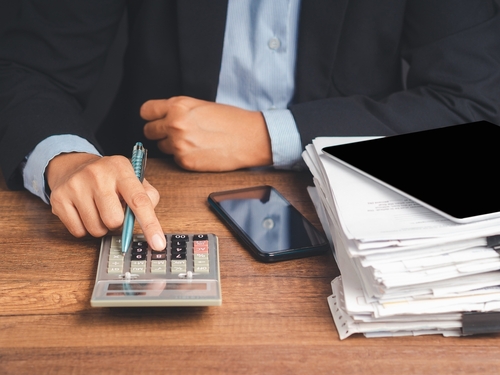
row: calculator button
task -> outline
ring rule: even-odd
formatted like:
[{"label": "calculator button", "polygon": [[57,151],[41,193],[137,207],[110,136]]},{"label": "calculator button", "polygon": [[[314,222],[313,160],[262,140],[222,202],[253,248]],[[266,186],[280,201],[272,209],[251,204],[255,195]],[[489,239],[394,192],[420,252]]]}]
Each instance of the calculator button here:
[{"label": "calculator button", "polygon": [[167,263],[167,261],[165,260],[152,260],[151,263],[152,267],[153,265],[156,266],[162,266],[166,267]]},{"label": "calculator button", "polygon": [[172,243],[172,247],[186,247],[187,243],[185,240],[173,240]]},{"label": "calculator button", "polygon": [[132,243],[132,248],[147,248],[148,246],[147,242],[143,241],[136,241]]},{"label": "calculator button", "polygon": [[182,266],[184,266],[185,267],[187,263],[186,260],[172,260],[171,263],[171,265]]},{"label": "calculator button", "polygon": [[151,274],[166,274],[167,272],[167,271],[166,267],[152,267],[151,270]]},{"label": "calculator button", "polygon": [[208,253],[195,253],[194,252],[193,257],[195,261],[198,259],[208,259]]},{"label": "calculator button", "polygon": [[116,247],[121,248],[121,237],[117,236],[113,236],[111,240],[111,247]]},{"label": "calculator button", "polygon": [[156,274],[165,274],[167,269],[167,262],[164,260],[153,260],[151,263],[151,273]]},{"label": "calculator button", "polygon": [[193,245],[194,247],[199,246],[208,246],[208,240],[195,240],[197,241],[193,241]]},{"label": "calculator button", "polygon": [[121,250],[121,248],[111,248],[109,252],[110,255],[120,255],[123,259],[123,254]]},{"label": "calculator button", "polygon": [[203,274],[209,273],[209,266],[207,265],[202,265],[200,266],[195,266],[194,269],[194,273],[205,273]]},{"label": "calculator button", "polygon": [[162,260],[166,259],[166,253],[162,252],[158,252],[154,251],[151,254],[151,259],[154,260]]},{"label": "calculator button", "polygon": [[123,260],[110,260],[108,263],[108,268],[111,267],[123,267]]},{"label": "calculator button", "polygon": [[205,259],[195,259],[194,261],[194,265],[197,266],[206,265],[208,266],[209,265],[209,261],[206,257]]},{"label": "calculator button", "polygon": [[180,253],[172,254],[172,260],[185,260],[186,258],[186,253],[184,252],[185,253]]},{"label": "calculator button", "polygon": [[119,274],[123,273],[123,267],[108,267],[107,272],[110,274]]},{"label": "calculator button", "polygon": [[132,254],[131,257],[132,260],[145,260],[147,256],[147,254],[141,253],[137,254]]},{"label": "calculator button", "polygon": [[176,248],[172,248],[171,251],[172,254],[180,254],[184,253],[184,255],[187,251],[187,248],[185,247],[174,247]]},{"label": "calculator button", "polygon": [[193,240],[208,240],[208,235],[206,234],[197,234],[193,235]]},{"label": "calculator button", "polygon": [[181,273],[186,272],[187,263],[186,260],[172,260],[171,263],[171,272],[174,273]]},{"label": "calculator button", "polygon": [[208,246],[197,246],[199,247],[194,247],[193,249],[193,253],[196,254],[203,253],[207,253],[208,255]]},{"label": "calculator button", "polygon": [[145,274],[146,272],[146,266],[133,266],[130,268],[130,272],[134,274]]},{"label": "calculator button", "polygon": [[172,241],[177,240],[189,241],[189,236],[184,234],[176,234],[171,236]]}]

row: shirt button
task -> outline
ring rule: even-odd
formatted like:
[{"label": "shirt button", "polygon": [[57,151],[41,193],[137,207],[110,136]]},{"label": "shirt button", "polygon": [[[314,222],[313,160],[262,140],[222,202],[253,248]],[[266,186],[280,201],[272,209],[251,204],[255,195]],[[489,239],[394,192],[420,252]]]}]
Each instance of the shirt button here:
[{"label": "shirt button", "polygon": [[38,184],[36,180],[33,180],[32,183],[32,188],[35,193],[38,194],[40,193]]},{"label": "shirt button", "polygon": [[280,47],[281,43],[279,39],[274,37],[270,39],[269,39],[268,43],[268,47],[273,50],[277,50]]}]

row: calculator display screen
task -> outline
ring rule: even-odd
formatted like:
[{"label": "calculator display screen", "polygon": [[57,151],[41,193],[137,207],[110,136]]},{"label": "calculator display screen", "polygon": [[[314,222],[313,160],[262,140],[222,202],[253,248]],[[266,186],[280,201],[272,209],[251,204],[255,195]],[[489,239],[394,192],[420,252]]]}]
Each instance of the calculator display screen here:
[{"label": "calculator display screen", "polygon": [[162,288],[165,290],[207,290],[207,283],[166,283],[154,282],[152,283],[112,283],[108,285],[108,291],[135,291],[154,290],[158,290]]}]

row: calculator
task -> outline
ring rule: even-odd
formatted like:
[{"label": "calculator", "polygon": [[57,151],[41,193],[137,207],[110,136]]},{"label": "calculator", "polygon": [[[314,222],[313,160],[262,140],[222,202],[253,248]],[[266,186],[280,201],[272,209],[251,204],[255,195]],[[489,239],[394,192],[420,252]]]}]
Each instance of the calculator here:
[{"label": "calculator", "polygon": [[139,234],[134,235],[130,247],[124,255],[121,249],[121,236],[110,235],[102,238],[95,285],[91,299],[91,306],[95,307],[156,306],[207,306],[218,305],[222,304],[218,252],[218,237],[213,234],[198,234],[165,234],[167,245],[163,251],[152,250],[145,240],[144,236]]}]

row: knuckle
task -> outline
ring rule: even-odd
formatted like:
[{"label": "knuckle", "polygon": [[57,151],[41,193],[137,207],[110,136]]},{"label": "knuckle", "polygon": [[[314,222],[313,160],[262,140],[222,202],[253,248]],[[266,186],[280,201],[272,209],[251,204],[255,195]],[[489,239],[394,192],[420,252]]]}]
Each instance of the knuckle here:
[{"label": "knuckle", "polygon": [[89,228],[88,230],[90,234],[94,237],[101,237],[107,234],[108,230],[108,229],[104,227],[96,226],[97,227]]},{"label": "knuckle", "polygon": [[120,155],[114,155],[112,156],[106,157],[106,158],[112,166],[117,167],[121,167],[125,165],[130,166],[130,160],[124,156]]},{"label": "knuckle", "polygon": [[106,191],[110,188],[109,184],[110,178],[117,178],[120,172],[128,169],[133,170],[130,161],[125,156],[117,155],[105,157],[102,164],[101,162],[99,165],[89,165],[88,167],[86,178],[93,181],[100,191]]},{"label": "knuckle", "polygon": [[151,206],[151,201],[147,193],[143,191],[142,192],[138,192],[132,195],[131,199],[132,205],[133,207],[137,208],[141,208]]},{"label": "knuckle", "polygon": [[[94,162],[96,163],[87,164],[82,170],[84,174],[84,178],[88,178],[97,179],[101,176],[102,172],[102,166],[101,168],[102,163],[98,162]],[[73,178],[69,181],[73,181],[78,180],[75,178]]]},{"label": "knuckle", "polygon": [[199,171],[200,169],[199,163],[197,163],[195,159],[186,157],[176,157],[175,160],[178,165],[182,168],[186,170],[193,171]]},{"label": "knuckle", "polygon": [[74,237],[78,238],[82,238],[86,236],[87,234],[86,230],[78,228],[72,228],[68,227],[68,230]]},{"label": "knuckle", "polygon": [[50,202],[53,215],[54,214],[59,217],[58,213],[60,212],[61,207],[63,207],[65,201],[60,191],[60,189],[56,189],[51,192],[50,197]]},{"label": "knuckle", "polygon": [[189,110],[191,108],[193,99],[189,97],[185,96],[177,96],[179,97],[172,98],[171,104],[172,108],[177,109],[183,111]]},{"label": "knuckle", "polygon": [[169,129],[171,134],[176,140],[183,139],[184,136],[185,138],[185,133],[189,130],[188,121],[186,121],[184,115],[179,115],[181,116],[175,116],[177,117],[171,119],[168,124],[162,124],[165,128],[164,130],[168,128]]},{"label": "knuckle", "polygon": [[104,216],[103,214],[102,220],[104,224],[107,228],[111,230],[119,228],[122,225],[123,221],[123,216],[121,217],[117,215],[108,215]]},{"label": "knuckle", "polygon": [[72,221],[62,220],[63,224],[65,225],[67,229],[73,236],[77,238],[81,238],[85,237],[88,233],[85,227],[82,226]]}]

